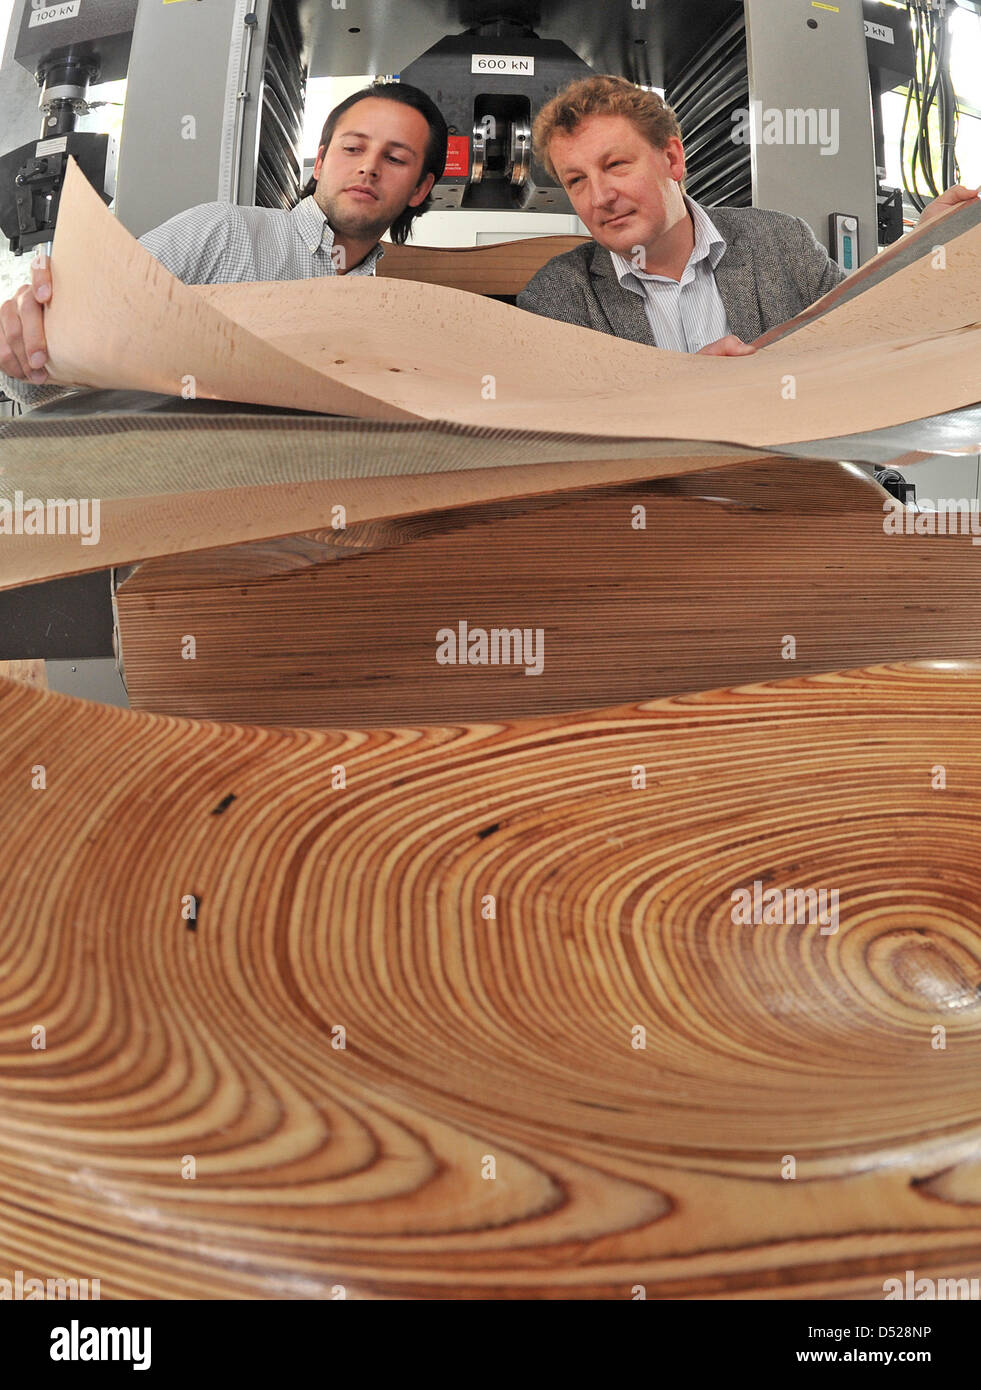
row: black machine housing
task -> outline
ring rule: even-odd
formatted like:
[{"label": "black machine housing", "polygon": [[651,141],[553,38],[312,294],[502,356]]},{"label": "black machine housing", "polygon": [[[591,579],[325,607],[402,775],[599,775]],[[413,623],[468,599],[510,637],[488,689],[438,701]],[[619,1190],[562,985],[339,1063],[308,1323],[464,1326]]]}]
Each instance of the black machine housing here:
[{"label": "black machine housing", "polygon": [[126,75],[139,0],[63,0],[59,3],[39,4],[34,0],[23,9],[13,59],[32,72],[40,88],[41,132],[38,140],[0,156],[0,226],[16,255],[52,240],[68,157],[75,157],[82,171],[107,203],[111,201],[115,167],[113,142],[108,135],[75,131],[77,117],[88,110],[87,93],[91,83],[121,80]]},{"label": "black machine housing", "polygon": [[403,69],[399,77],[429,93],[444,115],[450,131],[450,153],[445,174],[432,192],[435,207],[489,208],[544,212],[572,211],[561,185],[550,176],[532,145],[531,130],[539,110],[568,83],[591,75],[593,70],[562,41],[541,39],[522,26],[501,25],[496,34],[464,34],[445,37]]}]

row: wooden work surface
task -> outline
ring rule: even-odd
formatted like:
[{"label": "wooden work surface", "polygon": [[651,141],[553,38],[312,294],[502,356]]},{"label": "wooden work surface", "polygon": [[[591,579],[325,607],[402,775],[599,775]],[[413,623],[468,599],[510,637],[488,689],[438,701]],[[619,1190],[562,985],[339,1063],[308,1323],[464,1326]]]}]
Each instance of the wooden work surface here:
[{"label": "wooden work surface", "polygon": [[[492,1298],[714,1297],[870,1297],[907,1268],[953,1277],[978,1270],[981,900],[981,668],[945,663],[811,677],[532,723],[324,733],[199,724],[105,707],[0,682],[0,817],[6,860],[0,883],[0,1269],[101,1277],[103,1297],[327,1297]],[[758,881],[779,892],[823,888],[841,894],[837,932],[815,924],[734,925],[733,893]],[[195,921],[181,918],[184,895],[197,898]]]}]

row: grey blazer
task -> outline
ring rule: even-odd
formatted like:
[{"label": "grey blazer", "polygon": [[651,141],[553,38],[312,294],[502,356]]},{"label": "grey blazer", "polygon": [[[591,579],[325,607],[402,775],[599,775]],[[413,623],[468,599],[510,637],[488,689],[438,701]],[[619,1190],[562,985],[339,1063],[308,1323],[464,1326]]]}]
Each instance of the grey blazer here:
[{"label": "grey blazer", "polygon": [[[750,208],[713,208],[706,211],[728,245],[713,272],[733,333],[747,343],[803,311],[844,279],[846,274],[832,261],[804,220],[781,212]],[[620,286],[609,252],[591,240],[547,262],[517,297],[517,306],[538,314],[648,345],[654,345],[642,296]]]}]

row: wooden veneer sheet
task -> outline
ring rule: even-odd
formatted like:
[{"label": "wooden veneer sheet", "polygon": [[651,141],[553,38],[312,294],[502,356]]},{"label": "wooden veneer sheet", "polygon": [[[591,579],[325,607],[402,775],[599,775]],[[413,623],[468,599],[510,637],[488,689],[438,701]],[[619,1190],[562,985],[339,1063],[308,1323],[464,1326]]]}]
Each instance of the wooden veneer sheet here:
[{"label": "wooden veneer sheet", "polygon": [[361,277],[190,287],[176,280],[113,218],[75,166],[67,175],[52,258],[53,296],[46,318],[52,378],[65,384],[138,389],[281,406],[377,420],[449,421],[485,427],[588,434],[600,437],[718,440],[762,448],[885,427],[973,404],[981,397],[981,322],[975,322],[981,271],[981,224],[967,216],[965,232],[945,243],[942,269],[924,255],[794,334],[747,358],[725,359],[666,352],[551,320],[465,292],[411,281]]}]

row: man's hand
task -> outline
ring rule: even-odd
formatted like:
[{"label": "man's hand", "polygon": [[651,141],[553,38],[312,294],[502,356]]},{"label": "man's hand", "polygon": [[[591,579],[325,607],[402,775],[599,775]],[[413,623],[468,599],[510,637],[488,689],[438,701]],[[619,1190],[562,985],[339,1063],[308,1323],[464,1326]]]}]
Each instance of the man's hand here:
[{"label": "man's hand", "polygon": [[47,361],[47,347],[43,324],[43,308],[50,301],[52,288],[48,258],[43,252],[38,252],[31,263],[32,283],[21,287],[12,298],[0,305],[0,371],[13,378],[42,385],[48,380],[45,365]]},{"label": "man's hand", "polygon": [[978,200],[980,190],[971,189],[962,185],[956,185],[945,191],[942,195],[926,205],[921,214],[918,225],[935,219],[966,202]]},{"label": "man's hand", "polygon": [[697,355],[730,356],[740,356],[754,354],[757,350],[754,346],[747,344],[735,336],[729,335],[712,343],[701,349]]}]

